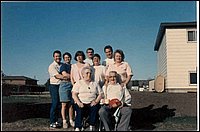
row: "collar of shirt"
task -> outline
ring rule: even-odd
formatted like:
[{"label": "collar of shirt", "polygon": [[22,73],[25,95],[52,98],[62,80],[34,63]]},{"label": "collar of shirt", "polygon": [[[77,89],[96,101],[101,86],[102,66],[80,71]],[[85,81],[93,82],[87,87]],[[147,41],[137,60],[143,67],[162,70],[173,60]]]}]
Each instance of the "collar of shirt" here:
[{"label": "collar of shirt", "polygon": [[[119,66],[124,64],[126,62],[122,61]],[[115,65],[118,63],[114,62],[114,66]]]}]

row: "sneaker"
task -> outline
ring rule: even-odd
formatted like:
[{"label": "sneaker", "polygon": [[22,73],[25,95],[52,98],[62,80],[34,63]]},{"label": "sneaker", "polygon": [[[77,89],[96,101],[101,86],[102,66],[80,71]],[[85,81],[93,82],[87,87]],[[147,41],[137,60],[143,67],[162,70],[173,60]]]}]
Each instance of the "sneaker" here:
[{"label": "sneaker", "polygon": [[50,128],[57,128],[56,124],[55,123],[51,123],[53,124],[50,124]]},{"label": "sneaker", "polygon": [[81,131],[84,131],[85,130],[83,126],[81,129]]},{"label": "sneaker", "polygon": [[80,131],[80,129],[78,128],[76,128],[75,131]]},{"label": "sneaker", "polygon": [[73,128],[75,125],[75,124],[73,120],[70,120],[70,124]]},{"label": "sneaker", "polygon": [[63,128],[68,128],[68,122],[67,124],[66,120],[63,120]]},{"label": "sneaker", "polygon": [[89,131],[95,131],[95,127],[91,125],[90,124]]},{"label": "sneaker", "polygon": [[57,127],[61,127],[61,124],[59,122],[55,122],[55,123]]}]

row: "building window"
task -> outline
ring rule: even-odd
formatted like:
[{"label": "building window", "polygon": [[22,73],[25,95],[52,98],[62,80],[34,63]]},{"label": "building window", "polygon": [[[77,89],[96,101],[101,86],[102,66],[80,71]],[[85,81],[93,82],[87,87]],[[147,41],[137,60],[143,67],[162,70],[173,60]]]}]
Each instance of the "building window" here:
[{"label": "building window", "polygon": [[197,73],[190,73],[190,84],[197,84]]},{"label": "building window", "polygon": [[197,31],[188,31],[188,42],[192,42],[195,41],[196,43],[197,39]]}]

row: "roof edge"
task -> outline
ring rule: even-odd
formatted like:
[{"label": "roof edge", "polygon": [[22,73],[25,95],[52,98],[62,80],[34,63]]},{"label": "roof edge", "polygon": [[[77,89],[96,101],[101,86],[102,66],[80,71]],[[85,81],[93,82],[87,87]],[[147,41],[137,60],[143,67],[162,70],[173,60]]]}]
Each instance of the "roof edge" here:
[{"label": "roof edge", "polygon": [[156,39],[155,45],[154,47],[154,51],[158,51],[159,48],[163,37],[165,32],[165,29],[168,28],[180,28],[193,27],[197,27],[197,22],[195,21],[191,22],[171,22],[161,23],[159,29]]}]

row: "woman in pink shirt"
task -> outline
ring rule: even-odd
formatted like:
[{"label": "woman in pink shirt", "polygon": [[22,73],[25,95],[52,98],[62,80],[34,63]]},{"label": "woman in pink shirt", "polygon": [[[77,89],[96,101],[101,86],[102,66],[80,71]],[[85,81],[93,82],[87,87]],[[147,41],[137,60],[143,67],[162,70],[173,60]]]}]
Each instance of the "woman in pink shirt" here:
[{"label": "woman in pink shirt", "polygon": [[119,74],[120,78],[120,84],[123,86],[127,86],[131,79],[133,75],[132,69],[131,69],[130,65],[126,62],[124,60],[125,56],[122,50],[118,49],[114,52],[114,64],[109,65],[107,70],[106,71],[106,77],[107,79],[105,80],[108,80],[109,72],[111,71],[115,71]]},{"label": "woman in pink shirt", "polygon": [[85,58],[86,58],[84,52],[82,51],[77,51],[75,55],[74,60],[78,61],[76,62],[78,63],[72,64],[71,69],[71,81],[73,86],[77,81],[78,81],[82,79],[83,79],[83,77],[81,73],[81,72],[83,68],[84,67],[89,66],[89,64],[84,62]]}]

